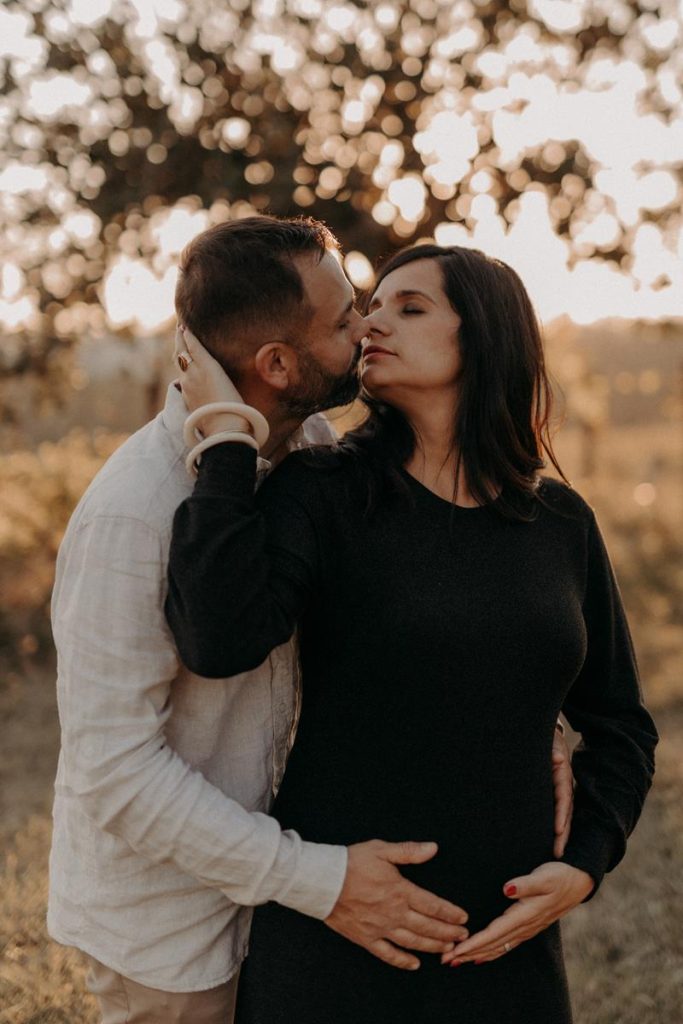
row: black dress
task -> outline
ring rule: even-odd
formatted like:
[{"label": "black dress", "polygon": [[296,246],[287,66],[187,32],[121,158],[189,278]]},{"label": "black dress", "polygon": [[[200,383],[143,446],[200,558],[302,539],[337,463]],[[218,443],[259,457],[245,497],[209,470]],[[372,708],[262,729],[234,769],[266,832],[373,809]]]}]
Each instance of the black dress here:
[{"label": "black dress", "polygon": [[[294,828],[307,840],[348,845],[370,839],[437,841],[440,852],[431,862],[403,869],[412,880],[467,909],[472,935],[507,907],[503,883],[553,859],[553,789],[550,769],[554,724],[561,709],[585,741],[574,761],[577,790],[572,832],[563,860],[590,873],[597,884],[620,859],[651,782],[656,731],[642,705],[632,647],[617,589],[593,514],[575,491],[550,480],[541,483],[533,522],[506,520],[495,507],[459,508],[441,499],[402,470],[405,492],[386,495],[373,515],[365,515],[365,493],[354,455],[329,453],[291,455],[267,480],[254,503],[254,451],[230,443],[205,453],[196,492],[178,509],[174,526],[167,611],[184,661],[199,674],[225,676],[256,666],[300,624],[304,700],[298,732],[273,813],[285,828]],[[436,955],[423,955],[421,970],[410,974],[387,966],[313,919],[273,904],[257,909],[240,990],[237,1024],[567,1024],[571,1019],[557,924],[491,964],[442,967]]]}]

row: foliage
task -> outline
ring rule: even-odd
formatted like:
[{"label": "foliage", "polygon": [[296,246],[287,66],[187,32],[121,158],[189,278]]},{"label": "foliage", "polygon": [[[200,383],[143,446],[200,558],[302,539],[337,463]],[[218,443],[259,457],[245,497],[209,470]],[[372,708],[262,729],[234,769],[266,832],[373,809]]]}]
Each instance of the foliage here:
[{"label": "foliage", "polygon": [[81,431],[75,431],[59,442],[41,444],[35,452],[25,450],[0,457],[0,491],[3,495],[0,510],[0,589],[3,594],[3,609],[0,615],[0,639],[4,652],[2,660],[14,664],[21,655],[47,654],[51,647],[49,620],[49,603],[57,551],[73,508],[103,462],[124,439],[119,436],[100,432],[90,436]]},{"label": "foliage", "polygon": [[[174,262],[183,241],[209,222],[265,209],[278,214],[311,213],[326,220],[350,250],[362,249],[371,259],[398,245],[438,232],[452,241],[487,224],[490,238],[501,237],[533,203],[540,203],[551,234],[567,239],[569,259],[618,261],[648,285],[670,286],[670,259],[638,266],[638,247],[674,245],[680,223],[677,174],[683,160],[680,137],[682,51],[676,47],[681,21],[675,0],[456,0],[385,0],[372,4],[332,0],[56,0],[9,0],[0,11],[0,213],[6,225],[0,247],[5,264],[0,284],[0,320],[7,330],[1,364],[7,373],[49,371],[63,357],[63,344],[84,331],[154,329],[170,315]],[[129,289],[135,284],[143,297],[136,311]]]}]

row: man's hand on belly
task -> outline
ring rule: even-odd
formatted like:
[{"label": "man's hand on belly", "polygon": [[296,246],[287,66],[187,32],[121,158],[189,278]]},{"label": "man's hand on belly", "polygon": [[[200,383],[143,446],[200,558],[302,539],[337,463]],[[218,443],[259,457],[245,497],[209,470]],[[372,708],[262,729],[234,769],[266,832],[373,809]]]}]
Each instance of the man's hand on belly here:
[{"label": "man's hand on belly", "polygon": [[409,970],[419,969],[420,960],[400,947],[427,952],[452,954],[455,944],[468,936],[467,930],[462,927],[468,916],[464,910],[405,879],[395,865],[425,863],[437,853],[436,843],[392,843],[373,840],[349,847],[348,869],[340,898],[325,923],[331,928],[390,965]]},{"label": "man's hand on belly", "polygon": [[442,955],[442,963],[454,965],[488,962],[502,956],[548,927],[583,901],[595,886],[590,874],[564,863],[550,862],[541,865],[528,875],[511,880],[503,888],[504,894],[516,901],[485,928],[457,946],[452,953]]}]

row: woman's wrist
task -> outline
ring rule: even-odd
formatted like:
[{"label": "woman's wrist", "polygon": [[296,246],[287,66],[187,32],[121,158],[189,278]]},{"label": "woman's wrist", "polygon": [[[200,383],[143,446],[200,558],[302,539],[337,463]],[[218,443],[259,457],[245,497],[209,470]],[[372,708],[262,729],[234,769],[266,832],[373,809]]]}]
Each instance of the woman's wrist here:
[{"label": "woman's wrist", "polygon": [[270,431],[268,422],[261,412],[253,407],[241,402],[210,402],[195,408],[186,418],[183,434],[186,445],[190,447],[198,440],[204,440],[211,435],[215,436],[227,432],[239,432],[249,434],[254,437],[258,449],[267,442]]},{"label": "woman's wrist", "polygon": [[235,413],[215,413],[208,414],[201,420],[201,429],[204,437],[208,437],[218,433],[229,432],[240,432],[251,433],[251,426],[245,417]]}]

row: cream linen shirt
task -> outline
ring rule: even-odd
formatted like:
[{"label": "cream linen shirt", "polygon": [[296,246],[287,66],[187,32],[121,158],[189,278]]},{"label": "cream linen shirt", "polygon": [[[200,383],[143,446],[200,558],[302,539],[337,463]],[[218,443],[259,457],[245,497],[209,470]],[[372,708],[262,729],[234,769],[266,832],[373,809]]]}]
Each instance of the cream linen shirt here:
[{"label": "cream linen shirt", "polygon": [[[58,697],[62,742],[56,785],[48,918],[49,933],[59,942],[76,947],[142,985],[170,992],[205,990],[225,982],[236,972],[246,952],[252,906],[272,900],[322,920],[329,914],[341,891],[347,864],[346,848],[305,842],[294,832],[284,832],[267,812],[282,775],[295,720],[298,689],[298,659],[294,641],[277,648],[259,668],[229,679],[209,680],[192,675],[181,663],[163,612],[173,512],[194,486],[184,467],[183,425],[186,411],[180,392],[171,384],[163,412],[133,436],[109,459],[76,507],[59,552],[52,606],[53,629],[58,655]],[[331,441],[331,429],[323,418],[313,417],[291,445]]]}]

